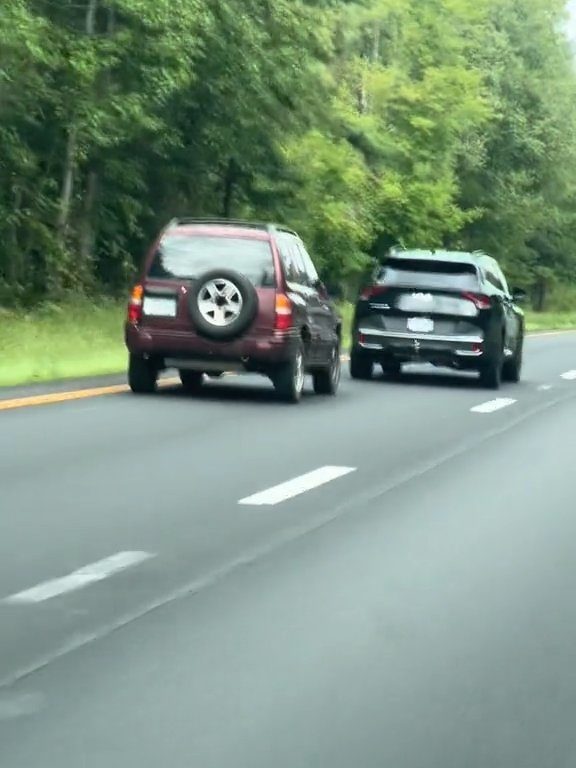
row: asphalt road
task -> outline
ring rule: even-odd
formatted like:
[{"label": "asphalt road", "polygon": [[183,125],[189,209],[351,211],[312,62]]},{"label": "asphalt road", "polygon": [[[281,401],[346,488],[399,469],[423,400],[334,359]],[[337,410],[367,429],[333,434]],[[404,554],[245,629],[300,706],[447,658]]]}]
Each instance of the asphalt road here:
[{"label": "asphalt road", "polygon": [[229,379],[212,385],[199,400],[169,388],[150,398],[119,395],[0,412],[0,767],[13,768],[388,768],[574,768],[576,757],[576,333],[532,338],[527,342],[525,380],[493,394],[479,388],[473,377],[415,369],[398,382],[352,383],[346,375],[337,399],[307,396],[298,408],[277,403],[268,384],[257,379]]}]

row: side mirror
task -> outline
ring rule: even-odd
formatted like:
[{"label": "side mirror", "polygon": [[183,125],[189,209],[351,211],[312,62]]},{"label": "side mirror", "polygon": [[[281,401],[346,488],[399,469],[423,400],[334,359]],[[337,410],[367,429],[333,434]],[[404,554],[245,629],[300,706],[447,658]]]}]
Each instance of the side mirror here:
[{"label": "side mirror", "polygon": [[520,288],[514,288],[512,291],[512,299],[515,303],[520,304],[524,303],[527,299],[527,295],[526,291]]}]

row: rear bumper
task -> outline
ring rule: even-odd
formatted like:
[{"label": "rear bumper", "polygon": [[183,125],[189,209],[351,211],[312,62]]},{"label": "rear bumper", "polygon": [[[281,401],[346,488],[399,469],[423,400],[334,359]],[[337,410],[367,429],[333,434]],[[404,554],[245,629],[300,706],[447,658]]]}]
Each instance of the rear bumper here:
[{"label": "rear bumper", "polygon": [[149,356],[157,360],[161,367],[172,367],[195,368],[207,371],[252,370],[284,362],[289,359],[298,342],[298,334],[288,332],[273,332],[267,335],[247,336],[234,340],[220,342],[207,339],[185,332],[168,332],[157,329],[127,324],[125,328],[125,343],[130,353]]},{"label": "rear bumper", "polygon": [[451,336],[384,331],[376,329],[360,329],[354,335],[354,346],[356,350],[376,360],[396,360],[400,362],[426,362],[463,368],[477,368],[485,353],[484,340],[481,335]]}]

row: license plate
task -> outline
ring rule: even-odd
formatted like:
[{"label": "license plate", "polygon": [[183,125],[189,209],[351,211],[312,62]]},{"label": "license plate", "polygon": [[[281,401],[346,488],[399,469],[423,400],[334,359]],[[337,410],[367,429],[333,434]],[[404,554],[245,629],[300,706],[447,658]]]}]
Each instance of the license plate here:
[{"label": "license plate", "polygon": [[176,317],[176,300],[172,298],[145,296],[143,304],[143,312],[145,316],[160,317]]},{"label": "license plate", "polygon": [[434,331],[434,321],[428,318],[418,317],[408,318],[407,323],[407,330],[418,333],[430,333]]}]

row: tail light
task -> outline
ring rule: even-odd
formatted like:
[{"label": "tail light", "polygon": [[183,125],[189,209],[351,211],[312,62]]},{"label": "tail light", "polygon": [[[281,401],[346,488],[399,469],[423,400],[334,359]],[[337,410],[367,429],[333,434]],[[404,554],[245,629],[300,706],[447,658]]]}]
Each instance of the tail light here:
[{"label": "tail light", "polygon": [[292,327],[293,321],[293,308],[292,303],[287,295],[283,293],[278,293],[276,296],[275,309],[275,330],[287,330]]},{"label": "tail light", "polygon": [[363,300],[368,301],[382,294],[387,290],[386,286],[378,285],[372,285],[367,287],[362,291],[360,295],[360,299]]},{"label": "tail light", "polygon": [[141,321],[143,308],[143,286],[139,284],[133,288],[128,305],[127,316],[128,322],[135,325]]},{"label": "tail light", "polygon": [[492,307],[491,298],[485,295],[468,292],[462,294],[464,298],[469,300],[474,303],[475,307],[479,310],[488,309]]}]

